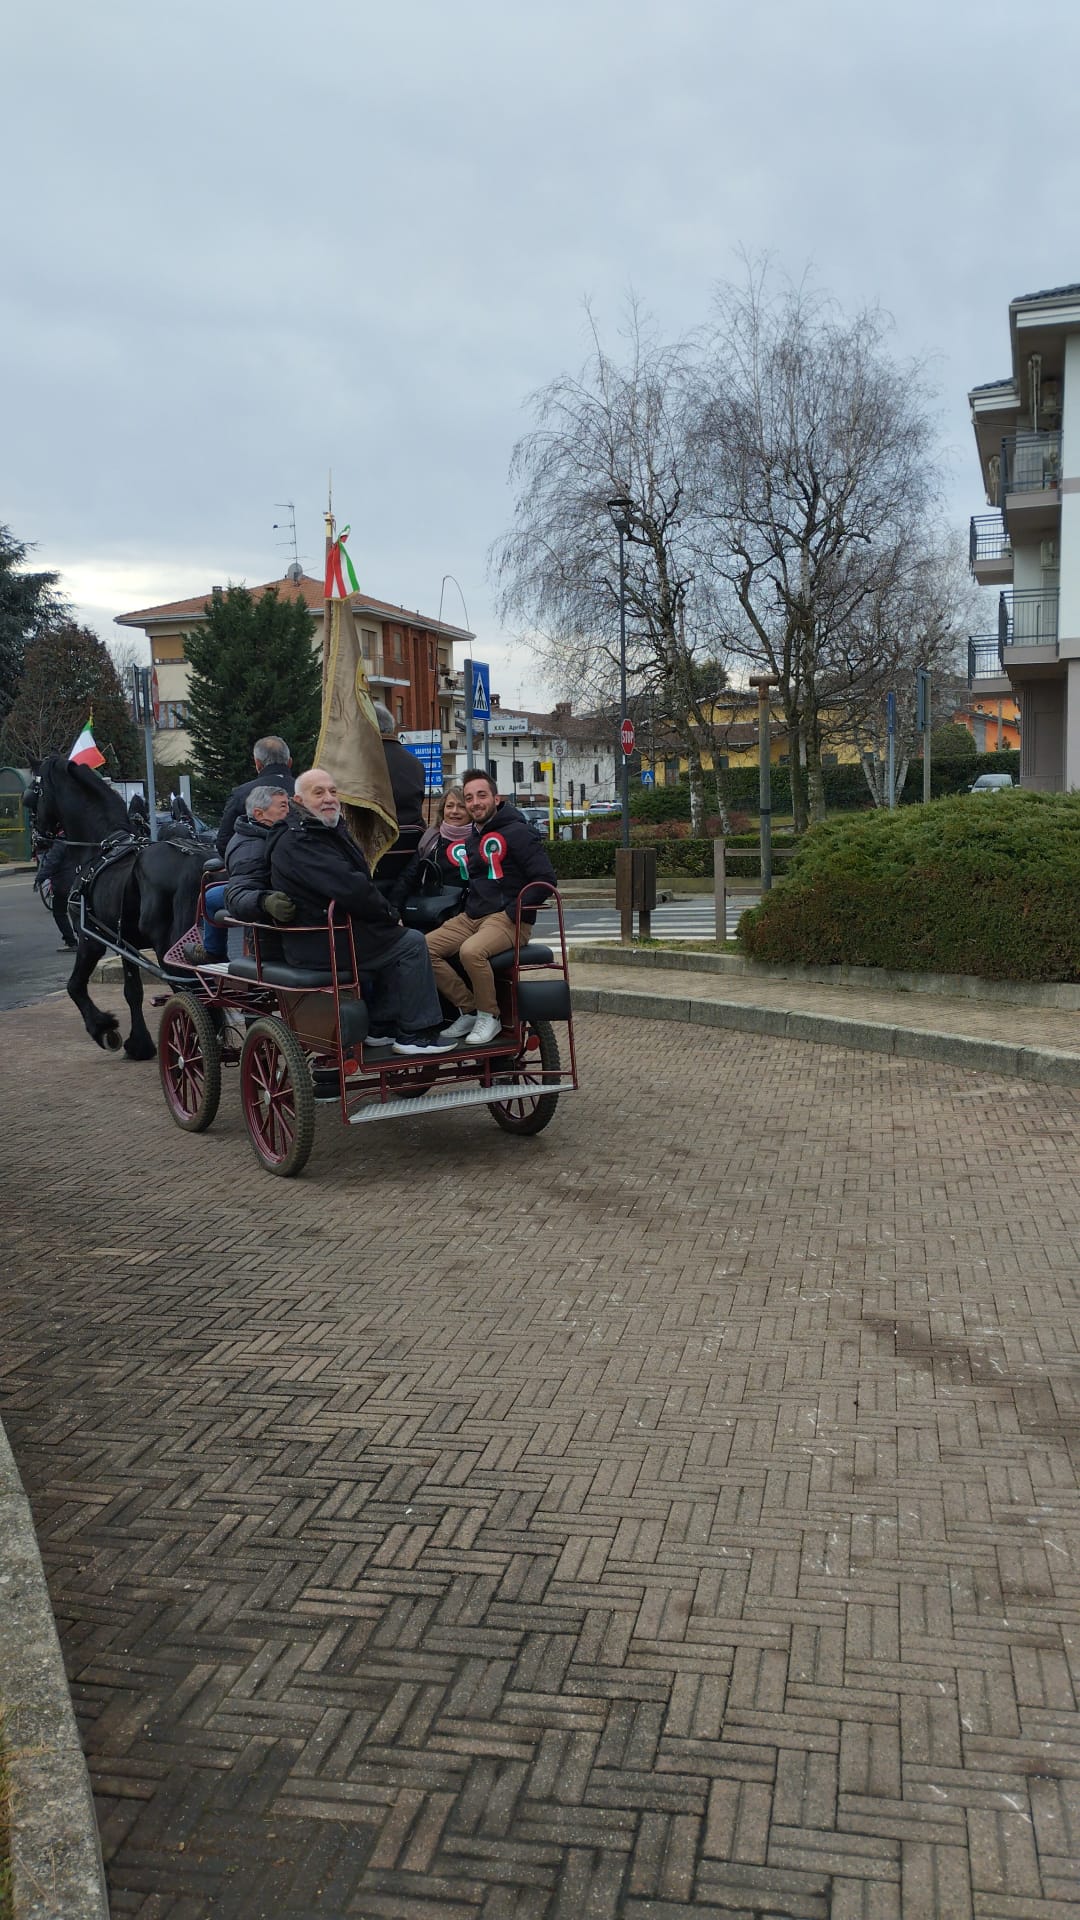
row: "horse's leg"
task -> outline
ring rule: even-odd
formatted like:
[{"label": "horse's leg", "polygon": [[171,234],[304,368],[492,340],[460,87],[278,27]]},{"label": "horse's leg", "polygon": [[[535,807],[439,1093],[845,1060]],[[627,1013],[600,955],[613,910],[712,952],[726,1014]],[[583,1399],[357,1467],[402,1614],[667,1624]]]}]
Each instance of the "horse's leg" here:
[{"label": "horse's leg", "polygon": [[103,1050],[112,1051],[118,1050],[121,1044],[118,1019],[113,1013],[103,1011],[94,1004],[87,989],[93,971],[106,949],[102,943],[84,932],[79,938],[73,971],[67,983],[67,991],[80,1013],[88,1034]]},{"label": "horse's leg", "polygon": [[134,963],[125,959],[122,963],[124,994],[131,1016],[131,1026],[128,1038],[123,1042],[125,1054],[132,1060],[147,1060],[156,1057],[156,1047],[147,1027],[143,1012],[143,985],[141,969]]}]

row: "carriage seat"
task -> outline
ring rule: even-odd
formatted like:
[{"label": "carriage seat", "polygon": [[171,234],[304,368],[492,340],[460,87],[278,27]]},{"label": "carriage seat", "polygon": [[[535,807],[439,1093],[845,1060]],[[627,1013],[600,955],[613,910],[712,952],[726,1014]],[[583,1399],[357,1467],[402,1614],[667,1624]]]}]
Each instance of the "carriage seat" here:
[{"label": "carriage seat", "polygon": [[212,881],[217,875],[227,874],[227,866],[223,857],[215,852],[205,856],[202,863],[202,868],[205,878]]},{"label": "carriage seat", "polygon": [[[231,976],[251,981],[263,980],[268,984],[288,989],[305,990],[332,987],[333,979],[330,969],[289,966],[279,961],[264,959],[261,974],[255,958],[247,956],[230,961],[229,972]],[[339,985],[343,988],[349,987],[354,983],[349,979],[339,974]]]},{"label": "carriage seat", "polygon": [[[550,966],[554,964],[554,956],[551,948],[547,944],[535,941],[528,941],[519,949],[518,960],[520,968]],[[490,957],[490,964],[494,973],[505,973],[511,971],[514,957],[513,949],[507,949]]]}]

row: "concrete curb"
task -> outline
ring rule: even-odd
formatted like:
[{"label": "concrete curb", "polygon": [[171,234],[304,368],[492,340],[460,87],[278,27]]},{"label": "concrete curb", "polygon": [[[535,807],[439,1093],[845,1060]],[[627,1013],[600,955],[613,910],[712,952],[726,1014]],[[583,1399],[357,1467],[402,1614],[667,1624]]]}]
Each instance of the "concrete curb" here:
[{"label": "concrete curb", "polygon": [[849,966],[825,967],[765,964],[732,954],[577,943],[573,947],[574,961],[640,969],[644,971],[680,971],[767,981],[781,980],[817,986],[843,987],[875,993],[902,993],[973,1000],[985,1005],[1040,1007],[1064,1011],[1080,1011],[1080,983],[1005,981],[990,980],[977,976],[911,972]]},{"label": "concrete curb", "polygon": [[884,1023],[721,1000],[698,1000],[645,992],[572,986],[573,1010],[716,1027],[876,1052],[1059,1085],[1080,1087],[1080,1053],[989,1040],[974,1036],[910,1028]]},{"label": "concrete curb", "polygon": [[109,1906],[90,1782],[79,1738],[29,1505],[6,1436],[0,1426],[0,1701],[5,1709],[3,1736],[12,1788],[11,1858],[14,1920],[109,1920]]}]

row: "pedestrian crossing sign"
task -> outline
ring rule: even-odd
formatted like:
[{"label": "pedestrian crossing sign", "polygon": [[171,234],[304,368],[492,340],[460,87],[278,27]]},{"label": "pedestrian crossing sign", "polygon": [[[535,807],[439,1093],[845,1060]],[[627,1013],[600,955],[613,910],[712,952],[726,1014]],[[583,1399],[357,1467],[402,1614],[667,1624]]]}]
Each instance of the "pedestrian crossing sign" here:
[{"label": "pedestrian crossing sign", "polygon": [[472,665],[473,677],[473,693],[472,706],[474,717],[482,720],[490,718],[489,670],[488,665],[473,661]]}]

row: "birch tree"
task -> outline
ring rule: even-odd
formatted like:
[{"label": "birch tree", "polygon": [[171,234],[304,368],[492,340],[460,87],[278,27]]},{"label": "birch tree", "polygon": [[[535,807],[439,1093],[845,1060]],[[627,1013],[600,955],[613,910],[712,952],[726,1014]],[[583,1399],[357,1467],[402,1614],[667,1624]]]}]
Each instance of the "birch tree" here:
[{"label": "birch tree", "polygon": [[705,810],[702,750],[713,745],[712,707],[702,685],[716,686],[717,639],[706,582],[699,580],[694,558],[698,505],[691,482],[699,462],[690,450],[700,390],[689,346],[662,344],[631,306],[621,361],[605,352],[594,324],[591,358],[578,375],[562,374],[530,398],[534,424],[514,449],[509,476],[516,495],[512,526],[492,548],[491,561],[503,621],[523,627],[557,690],[600,706],[616,707],[619,677],[619,551],[608,503],[618,497],[630,502],[630,531],[626,543],[627,654],[631,692],[650,695],[688,763],[694,832],[702,832]]},{"label": "birch tree", "polygon": [[774,277],[768,266],[748,266],[745,284],[720,288],[693,444],[700,464],[692,485],[701,507],[698,565],[707,566],[718,598],[728,597],[733,643],[748,666],[774,674],[791,746],[791,784],[796,831],[825,814],[822,769],[823,714],[836,686],[836,655],[845,634],[872,626],[871,607],[902,569],[905,552],[922,546],[937,486],[929,401],[918,369],[898,365],[887,352],[888,321],[874,308],[847,318],[826,298]]}]

